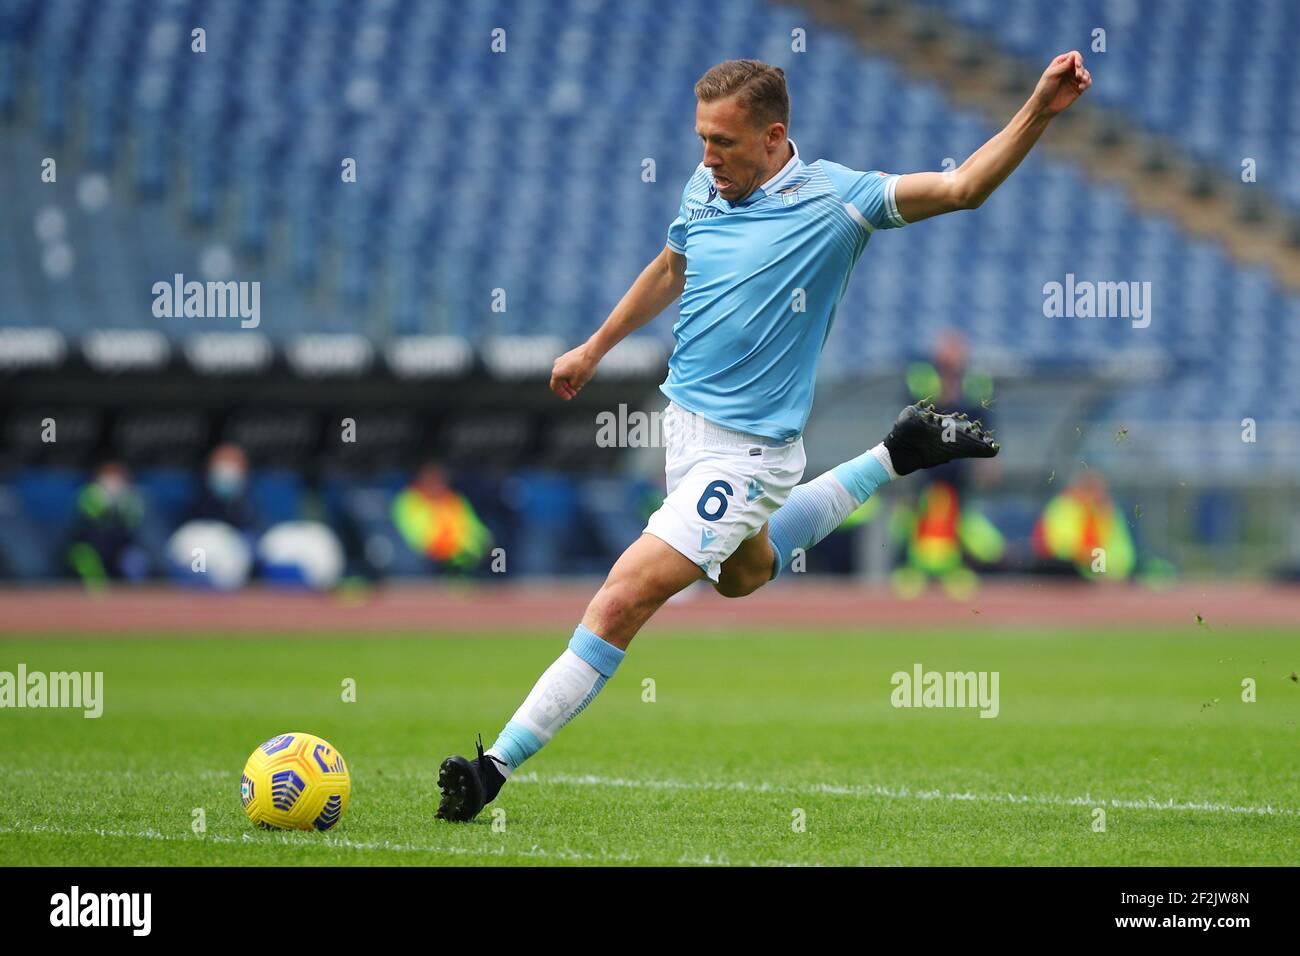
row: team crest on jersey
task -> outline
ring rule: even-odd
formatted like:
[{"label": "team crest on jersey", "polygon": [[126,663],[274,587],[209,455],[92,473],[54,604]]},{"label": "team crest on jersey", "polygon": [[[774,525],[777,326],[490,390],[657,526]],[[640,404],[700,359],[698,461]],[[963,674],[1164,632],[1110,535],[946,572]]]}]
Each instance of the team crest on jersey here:
[{"label": "team crest on jersey", "polygon": [[788,206],[796,204],[799,200],[799,191],[805,183],[800,183],[778,191],[777,195],[781,197],[782,204]]},{"label": "team crest on jersey", "polygon": [[800,202],[800,190],[807,185],[807,181],[794,183],[794,186],[788,186],[784,189],[776,190],[776,195],[779,195],[781,199],[781,206],[794,206],[794,203]]}]

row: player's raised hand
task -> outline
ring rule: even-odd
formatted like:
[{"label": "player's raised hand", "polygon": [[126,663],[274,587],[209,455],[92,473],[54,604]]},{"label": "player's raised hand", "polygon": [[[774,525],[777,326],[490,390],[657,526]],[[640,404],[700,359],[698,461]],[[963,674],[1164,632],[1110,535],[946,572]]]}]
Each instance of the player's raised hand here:
[{"label": "player's raised hand", "polygon": [[597,360],[593,359],[584,344],[563,354],[555,360],[550,381],[550,389],[566,401],[572,399],[593,376],[597,365]]},{"label": "player's raised hand", "polygon": [[1091,73],[1085,68],[1082,54],[1077,50],[1059,55],[1050,63],[1039,80],[1031,99],[1038,108],[1050,116],[1055,116],[1075,102],[1091,84]]}]

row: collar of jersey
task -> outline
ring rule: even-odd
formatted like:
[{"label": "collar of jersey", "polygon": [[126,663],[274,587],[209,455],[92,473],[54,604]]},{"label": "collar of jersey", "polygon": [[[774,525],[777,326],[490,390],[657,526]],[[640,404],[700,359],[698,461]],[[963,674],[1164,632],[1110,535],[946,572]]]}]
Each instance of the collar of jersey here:
[{"label": "collar of jersey", "polygon": [[746,207],[770,195],[794,177],[801,164],[797,146],[793,140],[789,139],[793,154],[790,160],[769,180],[757,188],[741,203],[733,205],[720,197],[729,209],[737,209]]}]

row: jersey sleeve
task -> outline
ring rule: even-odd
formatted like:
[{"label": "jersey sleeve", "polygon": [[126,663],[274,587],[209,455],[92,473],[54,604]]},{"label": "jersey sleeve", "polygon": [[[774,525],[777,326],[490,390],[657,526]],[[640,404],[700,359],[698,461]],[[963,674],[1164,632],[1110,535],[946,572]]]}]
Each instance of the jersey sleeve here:
[{"label": "jersey sleeve", "polygon": [[895,190],[900,176],[875,170],[863,172],[850,169],[839,164],[823,161],[823,168],[835,187],[851,216],[869,233],[877,229],[899,228],[908,224],[898,211],[895,196]]},{"label": "jersey sleeve", "polygon": [[684,255],[686,251],[686,225],[688,220],[686,209],[686,199],[692,184],[698,175],[703,164],[699,165],[683,187],[678,214],[669,227],[667,237],[667,245],[676,253]]},{"label": "jersey sleeve", "polygon": [[675,252],[684,256],[686,239],[686,222],[687,222],[684,196],[677,216],[670,225],[667,234],[667,245]]}]

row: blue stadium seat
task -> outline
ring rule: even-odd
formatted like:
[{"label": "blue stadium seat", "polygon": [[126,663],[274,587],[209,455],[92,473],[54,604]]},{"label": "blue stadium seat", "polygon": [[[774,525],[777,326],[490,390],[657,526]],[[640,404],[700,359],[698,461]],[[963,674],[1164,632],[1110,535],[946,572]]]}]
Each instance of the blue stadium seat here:
[{"label": "blue stadium seat", "polygon": [[[457,332],[479,345],[493,334],[552,332],[571,342],[588,333],[660,248],[700,152],[692,121],[692,81],[716,60],[718,33],[786,68],[794,105],[792,132],[807,160],[823,156],[860,168],[910,172],[961,159],[996,131],[887,59],[866,55],[844,34],[818,28],[813,56],[790,51],[790,30],[808,26],[803,10],[754,0],[539,4],[234,0],[202,7],[207,53],[190,52],[193,4],[124,0],[14,0],[0,9],[0,112],[34,93],[35,115],[18,113],[0,146],[0,169],[28,171],[53,152],[62,164],[58,188],[8,187],[0,235],[2,324],[51,324],[73,337],[94,328],[152,328],[180,343],[197,328],[193,319],[154,320],[142,289],[176,272],[200,278],[213,246],[235,250],[239,273],[263,280],[263,333],[281,344],[300,331]],[[1142,213],[1117,187],[1092,182],[1072,166],[1033,154],[978,213],[876,235],[848,290],[826,350],[826,371],[842,373],[924,351],[936,330],[958,324],[977,346],[1036,360],[1098,361],[1136,347],[1164,351],[1200,395],[1233,388],[1232,404],[1248,405],[1251,368],[1278,381],[1300,380],[1300,302],[1261,270],[1239,268],[1218,245],[1186,236],[1174,222]],[[1287,0],[1049,4],[1033,0],[923,0],[1034,61],[1069,48],[1089,49],[1093,26],[1109,31],[1092,95],[1214,163],[1236,187],[1242,157],[1257,159],[1260,181],[1300,204],[1300,178],[1283,174],[1300,150],[1300,86],[1275,80],[1290,74],[1288,37],[1300,36],[1300,6]],[[1051,319],[1043,315],[1043,286],[1070,273],[1082,280],[1150,280],[1156,305],[1150,327],[1136,330],[1122,319]],[[76,199],[78,180],[87,171],[103,172],[111,186],[107,204],[85,209]],[[36,242],[32,224],[51,209],[63,217],[62,239]],[[667,341],[676,309],[644,332]],[[508,311],[488,311],[494,288],[507,289]],[[496,27],[506,30],[507,56],[491,52]],[[654,63],[653,82],[619,64]],[[344,157],[357,160],[357,182],[340,178]],[[1191,75],[1175,67],[1184,50],[1198,65]],[[646,159],[655,161],[653,182],[641,178]]]}]

